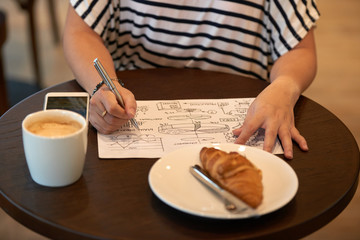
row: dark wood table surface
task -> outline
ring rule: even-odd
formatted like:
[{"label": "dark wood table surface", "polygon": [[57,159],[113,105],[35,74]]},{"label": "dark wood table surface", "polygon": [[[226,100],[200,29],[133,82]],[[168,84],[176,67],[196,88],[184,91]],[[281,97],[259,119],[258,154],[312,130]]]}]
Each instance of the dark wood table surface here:
[{"label": "dark wood table surface", "polygon": [[[198,217],[186,214],[167,206],[152,193],[148,183],[148,172],[157,159],[141,159],[99,160],[98,153],[96,131],[90,127],[89,134],[88,149],[83,176],[75,184],[61,188],[49,188],[40,186],[32,181],[26,163],[22,143],[21,122],[27,114],[42,109],[45,93],[52,91],[83,91],[81,87],[73,80],[48,88],[33,95],[13,107],[0,118],[0,206],[12,217],[32,230],[54,239],[270,239],[290,239],[303,237],[317,230],[332,220],[348,205],[357,188],[359,172],[359,148],[354,138],[348,129],[337,117],[315,102],[305,97],[300,98],[295,108],[295,119],[297,127],[306,138],[310,148],[310,152],[303,152],[295,145],[294,150],[294,159],[286,162],[295,170],[299,180],[299,189],[294,199],[280,210],[256,219],[230,220],[217,220]],[[139,100],[218,98],[255,97],[268,84],[263,81],[245,78],[235,75],[186,69],[152,69],[120,72],[119,75]]]}]

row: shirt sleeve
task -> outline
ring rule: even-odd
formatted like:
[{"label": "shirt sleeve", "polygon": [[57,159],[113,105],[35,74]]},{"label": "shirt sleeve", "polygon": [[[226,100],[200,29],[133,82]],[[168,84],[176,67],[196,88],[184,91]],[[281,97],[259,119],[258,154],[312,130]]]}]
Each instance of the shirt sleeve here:
[{"label": "shirt sleeve", "polygon": [[316,6],[315,0],[289,0],[285,1],[279,0],[270,0],[268,7],[268,31],[270,32],[269,37],[272,58],[274,61],[282,55],[289,51],[297,45],[306,35],[309,30],[314,26],[320,15],[320,14]]},{"label": "shirt sleeve", "polygon": [[73,7],[79,16],[83,19],[86,24],[90,27],[98,34],[99,34],[101,37],[109,24],[110,18],[114,10],[110,0],[107,1],[103,0],[70,0],[70,3]]}]

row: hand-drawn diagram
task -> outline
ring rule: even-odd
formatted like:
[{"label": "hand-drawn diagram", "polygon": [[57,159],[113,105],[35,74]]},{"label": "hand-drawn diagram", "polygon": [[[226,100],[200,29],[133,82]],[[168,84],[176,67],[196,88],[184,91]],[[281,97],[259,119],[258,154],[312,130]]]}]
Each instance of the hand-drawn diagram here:
[{"label": "hand-drawn diagram", "polygon": [[[162,156],[166,153],[181,147],[194,144],[215,143],[230,143],[234,142],[236,137],[232,134],[232,130],[241,126],[246,116],[247,110],[254,99],[252,98],[245,98],[241,99],[212,99],[190,100],[139,101],[136,115],[136,119],[140,127],[140,131],[135,130],[130,123],[126,124],[115,133],[108,135],[98,134],[99,158],[117,158],[140,157],[156,158]],[[247,144],[253,146],[262,147],[264,138],[264,129],[259,129],[250,139]],[[282,150],[279,142],[275,152],[280,153]]]},{"label": "hand-drawn diagram", "polygon": [[195,140],[201,143],[204,141],[208,141],[213,139],[215,138],[209,137],[204,137],[200,135],[204,134],[219,133],[224,132],[228,132],[229,130],[229,126],[225,125],[217,124],[203,124],[199,121],[196,121],[192,123],[178,124],[168,124],[159,126],[159,133],[169,134],[174,135],[194,135],[194,137],[192,138],[181,138],[181,140],[186,141],[190,140],[191,141]]},{"label": "hand-drawn diagram", "polygon": [[119,135],[112,135],[108,138],[109,142],[108,144],[109,148],[122,149],[150,149],[150,150],[154,149],[158,149],[163,151],[162,139],[151,134],[144,134],[140,135],[134,134],[121,134]]}]

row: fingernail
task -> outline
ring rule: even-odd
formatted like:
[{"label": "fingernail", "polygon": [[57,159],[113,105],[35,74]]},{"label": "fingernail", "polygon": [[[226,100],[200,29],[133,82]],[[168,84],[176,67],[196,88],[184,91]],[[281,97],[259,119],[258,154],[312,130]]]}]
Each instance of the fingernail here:
[{"label": "fingernail", "polygon": [[304,150],[306,151],[310,150],[309,149],[308,145],[306,144],[305,143]]}]

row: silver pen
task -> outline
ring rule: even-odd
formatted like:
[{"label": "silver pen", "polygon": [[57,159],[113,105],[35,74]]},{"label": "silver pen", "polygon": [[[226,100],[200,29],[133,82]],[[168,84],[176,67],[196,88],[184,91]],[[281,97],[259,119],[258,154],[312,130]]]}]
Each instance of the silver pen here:
[{"label": "silver pen", "polygon": [[[108,74],[105,70],[100,61],[99,61],[97,57],[94,61],[94,66],[105,83],[115,95],[121,107],[125,108],[125,106],[123,100],[121,96],[111,79]],[[140,130],[136,121],[134,118],[130,119],[130,120],[133,126],[138,130]]]}]

